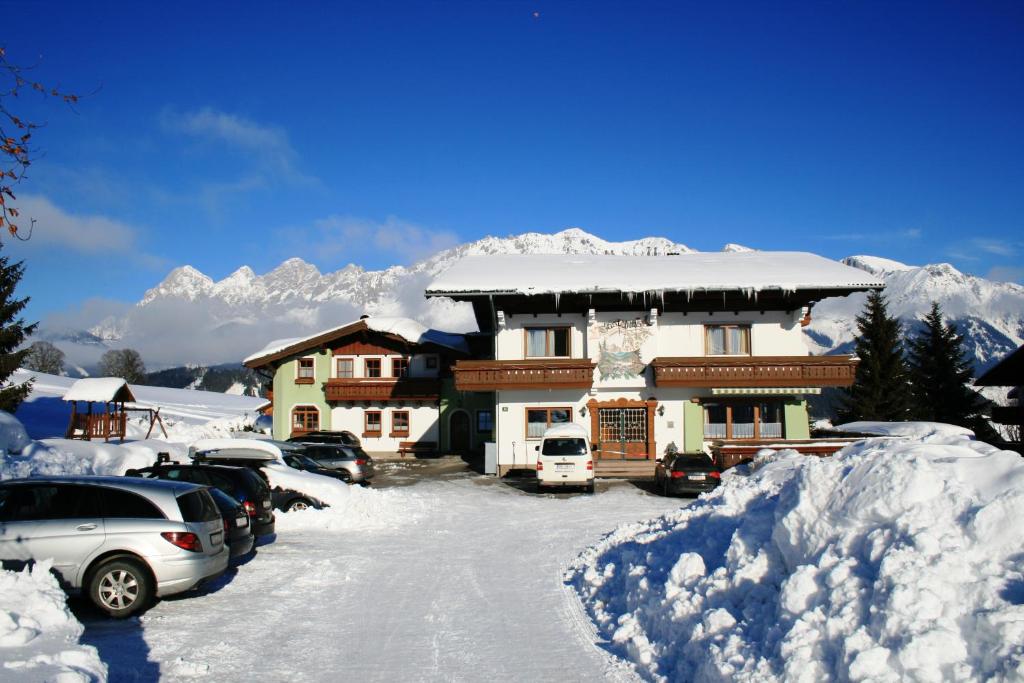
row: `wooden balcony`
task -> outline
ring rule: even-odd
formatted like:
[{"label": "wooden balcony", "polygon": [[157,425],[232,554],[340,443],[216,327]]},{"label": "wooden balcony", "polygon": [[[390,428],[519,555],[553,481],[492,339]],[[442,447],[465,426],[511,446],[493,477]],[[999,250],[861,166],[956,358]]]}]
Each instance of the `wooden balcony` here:
[{"label": "wooden balcony", "polygon": [[853,383],[858,359],[852,356],[814,356],[664,357],[656,358],[652,363],[655,373],[656,386],[675,387],[809,387],[848,386]]},{"label": "wooden balcony", "polygon": [[544,359],[538,360],[495,361],[458,361],[454,368],[455,385],[457,390],[464,391],[525,390],[530,389],[591,389],[595,365],[590,359]]},{"label": "wooden balcony", "polygon": [[345,401],[356,402],[408,401],[439,401],[441,390],[441,380],[436,378],[331,378],[325,384],[325,397],[328,402],[341,402]]}]

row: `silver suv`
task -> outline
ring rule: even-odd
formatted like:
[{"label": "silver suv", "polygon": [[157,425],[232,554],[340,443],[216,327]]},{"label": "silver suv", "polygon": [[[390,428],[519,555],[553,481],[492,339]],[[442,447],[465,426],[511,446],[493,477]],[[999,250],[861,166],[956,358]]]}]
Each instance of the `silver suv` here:
[{"label": "silver suv", "polygon": [[225,546],[222,517],[207,488],[184,482],[113,477],[76,476],[32,478],[0,482],[0,558],[6,567],[50,558],[68,591],[85,592],[94,604],[114,617],[126,617],[143,609],[154,596],[165,596],[186,591],[221,573],[228,567],[229,549]]},{"label": "silver suv", "polygon": [[343,480],[350,483],[366,483],[374,476],[375,472],[373,459],[360,447],[328,443],[294,443],[290,445],[303,447],[301,453],[315,462],[322,467],[337,471]]}]

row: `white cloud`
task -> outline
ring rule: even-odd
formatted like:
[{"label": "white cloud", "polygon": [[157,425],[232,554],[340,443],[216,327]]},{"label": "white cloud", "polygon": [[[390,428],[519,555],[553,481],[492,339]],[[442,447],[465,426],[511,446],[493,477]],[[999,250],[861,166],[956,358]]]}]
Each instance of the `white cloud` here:
[{"label": "white cloud", "polygon": [[[304,184],[317,181],[297,170],[298,154],[291,144],[288,134],[283,128],[261,124],[237,115],[207,107],[196,111],[181,113],[165,108],[160,117],[161,126],[167,131],[180,133],[209,141],[216,141],[239,150],[257,161],[261,171],[292,182]],[[251,189],[250,185],[241,189]]]},{"label": "white cloud", "polygon": [[61,249],[92,256],[115,256],[119,259],[129,258],[149,267],[164,267],[166,263],[164,259],[142,252],[138,245],[138,229],[130,224],[98,214],[75,214],[60,208],[46,197],[38,195],[20,194],[14,204],[19,212],[19,235],[22,239],[8,239],[7,244],[16,250]]},{"label": "white cloud", "polygon": [[333,215],[313,222],[316,249],[322,256],[335,257],[342,254],[349,260],[368,254],[384,252],[392,256],[394,262],[409,263],[430,256],[441,250],[454,246],[460,242],[458,235],[451,230],[434,230],[390,216],[381,222],[347,216]]},{"label": "white cloud", "polygon": [[833,241],[855,241],[878,242],[890,242],[898,240],[915,239],[920,239],[923,235],[923,231],[918,228],[909,228],[904,230],[879,232],[859,232],[828,234],[820,235],[822,239]]},{"label": "white cloud", "polygon": [[988,272],[985,277],[990,280],[1008,282],[1024,283],[1024,267],[1006,266],[994,266]]}]

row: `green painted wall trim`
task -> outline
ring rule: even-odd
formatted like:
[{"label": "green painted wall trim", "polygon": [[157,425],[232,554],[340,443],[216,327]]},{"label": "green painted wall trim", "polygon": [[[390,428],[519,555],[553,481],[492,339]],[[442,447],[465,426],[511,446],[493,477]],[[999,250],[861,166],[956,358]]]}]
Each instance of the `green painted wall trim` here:
[{"label": "green painted wall trim", "polygon": [[[295,405],[315,405],[320,411],[320,429],[331,429],[331,410],[325,399],[323,385],[330,376],[331,354],[329,350],[322,350],[313,354],[301,354],[287,360],[276,369],[273,382],[274,400],[274,439],[286,440],[291,434],[291,412]],[[315,357],[315,380],[313,384],[296,385],[295,380],[297,373],[297,359],[311,355]]]},{"label": "green painted wall trim", "polygon": [[683,435],[684,452],[691,453],[702,452],[704,439],[703,410],[701,405],[687,400],[683,405],[684,426]]},{"label": "green painted wall trim", "polygon": [[810,434],[806,399],[797,401],[787,401],[784,405],[784,427],[786,439],[810,439]]}]

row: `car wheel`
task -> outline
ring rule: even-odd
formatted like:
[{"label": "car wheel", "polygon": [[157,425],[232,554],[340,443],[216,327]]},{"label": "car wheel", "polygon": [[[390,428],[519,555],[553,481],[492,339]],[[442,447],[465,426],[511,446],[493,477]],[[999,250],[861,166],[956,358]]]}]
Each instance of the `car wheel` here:
[{"label": "car wheel", "polygon": [[352,483],[352,474],[345,470],[341,470],[339,473],[339,478],[343,483],[350,484]]},{"label": "car wheel", "polygon": [[152,593],[152,583],[148,572],[136,561],[121,559],[116,559],[102,564],[93,572],[89,585],[89,597],[95,605],[115,618],[124,618],[132,615],[144,608],[149,601]]},{"label": "car wheel", "polygon": [[588,486],[586,490],[587,494],[594,494],[595,492],[595,482],[591,481]]},{"label": "car wheel", "polygon": [[309,500],[300,498],[291,501],[287,507],[286,512],[302,511],[311,508],[312,504]]}]

